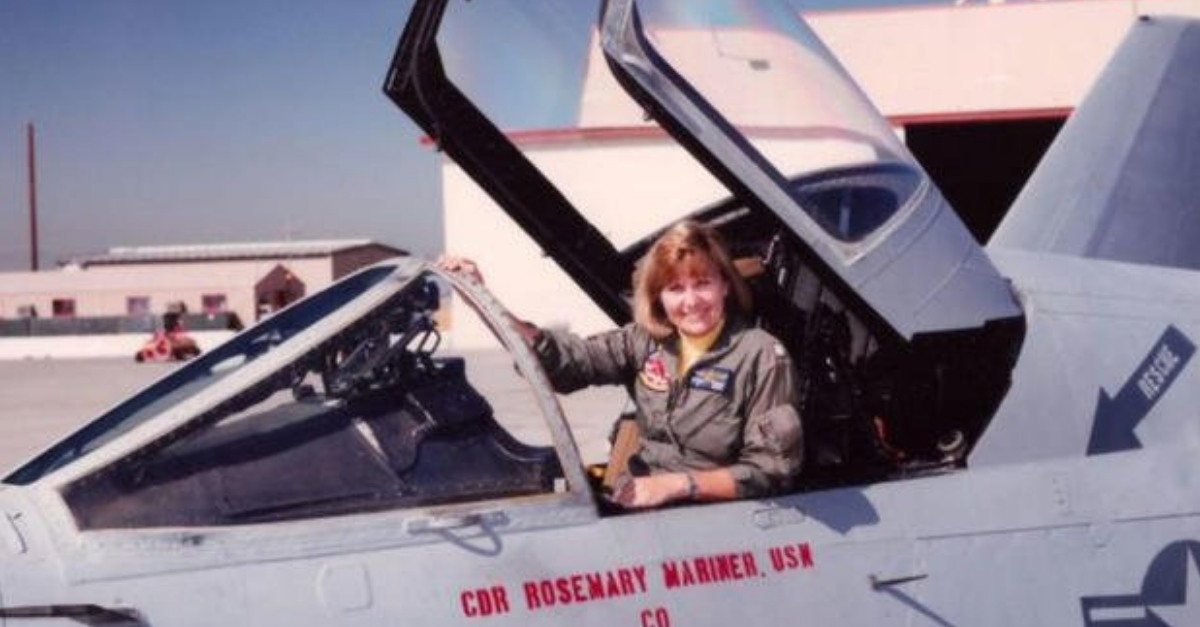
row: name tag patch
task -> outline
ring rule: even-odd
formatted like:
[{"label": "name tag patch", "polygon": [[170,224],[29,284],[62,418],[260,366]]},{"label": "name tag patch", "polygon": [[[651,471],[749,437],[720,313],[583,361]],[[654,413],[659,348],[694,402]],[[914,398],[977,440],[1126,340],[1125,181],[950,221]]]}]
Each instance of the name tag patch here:
[{"label": "name tag patch", "polygon": [[715,367],[699,368],[691,374],[688,384],[690,388],[710,391],[720,393],[724,393],[728,388],[733,377],[733,371],[725,368]]}]

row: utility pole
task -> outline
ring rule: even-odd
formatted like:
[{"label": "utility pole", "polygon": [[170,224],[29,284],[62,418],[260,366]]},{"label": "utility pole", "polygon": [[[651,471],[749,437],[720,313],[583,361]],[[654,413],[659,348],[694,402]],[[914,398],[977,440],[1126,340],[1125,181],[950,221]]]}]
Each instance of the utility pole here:
[{"label": "utility pole", "polygon": [[35,132],[33,123],[27,123],[27,130],[29,199],[30,257],[30,269],[35,272],[39,270],[39,258],[37,224],[36,162],[35,155]]}]

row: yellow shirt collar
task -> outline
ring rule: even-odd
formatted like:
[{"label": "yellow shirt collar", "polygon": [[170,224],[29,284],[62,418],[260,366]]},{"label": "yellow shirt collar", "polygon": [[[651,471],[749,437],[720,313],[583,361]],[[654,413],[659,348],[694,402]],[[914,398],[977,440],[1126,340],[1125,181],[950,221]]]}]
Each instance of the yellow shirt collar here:
[{"label": "yellow shirt collar", "polygon": [[711,331],[699,336],[690,336],[679,332],[680,352],[680,357],[678,366],[680,375],[686,373],[695,362],[708,351],[717,339],[723,328],[725,322],[723,318]]}]

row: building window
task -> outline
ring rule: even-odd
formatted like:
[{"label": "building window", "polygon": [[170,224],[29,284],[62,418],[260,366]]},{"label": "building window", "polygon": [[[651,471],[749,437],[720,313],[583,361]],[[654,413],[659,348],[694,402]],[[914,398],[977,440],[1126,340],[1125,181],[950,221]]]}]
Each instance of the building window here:
[{"label": "building window", "polygon": [[225,294],[204,294],[202,297],[202,312],[206,314],[215,314],[227,311],[227,302]]},{"label": "building window", "polygon": [[56,318],[71,318],[75,317],[75,300],[68,298],[52,299],[52,315]]},{"label": "building window", "polygon": [[131,296],[126,298],[126,307],[127,315],[137,317],[146,316],[151,315],[150,298],[145,296]]}]

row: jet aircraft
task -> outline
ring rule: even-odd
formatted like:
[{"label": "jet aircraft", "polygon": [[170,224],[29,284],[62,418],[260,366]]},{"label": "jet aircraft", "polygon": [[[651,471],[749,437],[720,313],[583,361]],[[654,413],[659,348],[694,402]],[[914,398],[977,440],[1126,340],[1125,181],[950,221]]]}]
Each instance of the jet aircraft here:
[{"label": "jet aircraft", "polygon": [[[689,213],[720,228],[749,272],[762,324],[789,345],[805,378],[806,472],[796,491],[771,498],[622,512],[604,506],[546,376],[499,301],[481,286],[418,259],[396,259],[362,270],[247,330],[140,392],[8,474],[0,491],[0,624],[259,625],[385,624],[683,626],[749,624],[1194,626],[1200,605],[1200,374],[1193,363],[1200,324],[1199,240],[1200,22],[1159,16],[1140,19],[1059,136],[987,246],[979,246],[902,143],[820,41],[785,5],[767,0],[607,0],[594,31],[613,79],[660,130],[725,187],[725,194]],[[629,270],[655,233],[618,248],[497,123],[505,110],[481,105],[448,30],[486,10],[509,10],[539,25],[537,13],[564,2],[416,0],[385,81],[385,91],[617,324],[629,320]],[[456,350],[440,309],[449,295],[493,331],[530,403],[517,405],[478,388],[478,356]],[[554,55],[561,31],[538,28],[546,41],[513,43],[507,53]],[[545,79],[530,58],[528,86]]]}]

